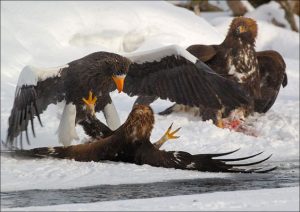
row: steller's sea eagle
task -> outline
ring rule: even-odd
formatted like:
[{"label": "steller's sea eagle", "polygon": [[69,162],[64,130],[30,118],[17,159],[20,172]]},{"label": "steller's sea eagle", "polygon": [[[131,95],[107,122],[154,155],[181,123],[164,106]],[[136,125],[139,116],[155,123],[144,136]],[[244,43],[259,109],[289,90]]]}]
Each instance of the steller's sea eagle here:
[{"label": "steller's sea eagle", "polygon": [[65,145],[70,145],[72,139],[76,137],[75,125],[86,119],[86,108],[81,99],[91,91],[95,94],[98,100],[94,111],[104,111],[109,128],[115,129],[121,124],[110,97],[109,93],[117,88],[119,92],[123,91],[130,96],[139,95],[155,96],[182,104],[193,106],[202,106],[219,109],[225,105],[231,109],[248,103],[248,97],[238,84],[219,75],[184,49],[176,45],[172,45],[149,51],[122,55],[106,52],[96,52],[69,63],[65,66],[47,71],[27,66],[21,72],[16,90],[14,102],[9,119],[9,124],[7,136],[7,143],[12,144],[19,135],[22,144],[22,132],[26,131],[26,137],[28,142],[28,123],[30,122],[34,134],[33,120],[36,115],[41,125],[40,114],[45,110],[49,104],[65,101],[66,103],[60,123],[58,133],[59,141]]},{"label": "steller's sea eagle", "polygon": [[90,138],[90,142],[83,144],[67,146],[68,147],[44,147],[27,150],[11,150],[8,154],[15,156],[21,156],[39,158],[49,157],[63,159],[68,159],[85,162],[93,161],[98,162],[106,160],[127,162],[141,165],[146,164],[157,167],[204,171],[215,172],[265,173],[276,169],[276,167],[267,169],[255,168],[239,168],[258,164],[263,162],[270,158],[271,156],[258,161],[247,163],[229,163],[233,161],[239,161],[252,158],[262,153],[240,158],[222,159],[217,157],[228,155],[238,150],[230,152],[215,154],[197,154],[193,155],[182,151],[166,151],[160,150],[150,142],[150,137],[154,124],[154,115],[152,110],[149,106],[141,105],[135,105],[124,124],[122,125],[110,135],[104,138],[100,137]]},{"label": "steller's sea eagle", "polygon": [[[246,116],[253,112],[266,113],[275,102],[281,86],[285,87],[287,84],[287,76],[285,71],[286,65],[281,55],[277,52],[272,50],[257,52],[255,50],[255,41],[257,34],[257,25],[254,19],[243,17],[238,17],[233,19],[226,37],[224,41],[218,45],[202,45],[198,44],[187,47],[187,51],[209,66],[213,70],[220,75],[229,80],[236,81],[249,96],[249,103],[233,109],[238,109],[234,115],[241,116]],[[190,111],[201,115],[203,120],[212,119],[217,125],[222,126],[222,123],[217,122],[219,113],[215,108],[207,107],[202,105],[197,108],[193,108],[188,105],[175,104],[159,114],[168,114],[174,111],[181,111],[185,112]],[[157,98],[153,96],[145,96],[137,99],[135,103],[144,104],[149,104]],[[232,114],[232,108],[225,105],[221,115],[225,118]],[[223,89],[227,90],[225,83]]]}]

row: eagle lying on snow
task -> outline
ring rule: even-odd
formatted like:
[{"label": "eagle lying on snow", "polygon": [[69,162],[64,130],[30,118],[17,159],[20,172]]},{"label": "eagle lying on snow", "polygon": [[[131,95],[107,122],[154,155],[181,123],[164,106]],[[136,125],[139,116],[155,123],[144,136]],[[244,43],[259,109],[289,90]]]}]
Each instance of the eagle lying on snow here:
[{"label": "eagle lying on snow", "polygon": [[[192,170],[216,172],[221,172],[264,173],[274,170],[276,167],[268,169],[253,169],[236,168],[242,166],[248,166],[258,164],[270,158],[270,156],[262,160],[250,163],[232,164],[225,162],[234,161],[239,161],[255,157],[261,153],[242,158],[228,159],[220,159],[217,157],[228,155],[236,151],[218,154],[200,154],[192,155],[186,152],[180,151],[161,151],[150,142],[150,137],[154,122],[154,117],[152,109],[148,106],[139,105],[135,105],[124,124],[120,126],[117,130],[113,131],[112,134],[105,137],[95,137],[90,139],[90,142],[84,144],[74,145],[66,147],[45,147],[28,150],[16,150],[11,152],[11,154],[19,156],[43,158],[44,157],[50,157],[64,159],[73,159],[77,161],[93,161],[97,162],[105,160],[115,161],[119,161],[138,164],[139,165],[148,164],[152,166],[170,168]],[[95,126],[96,119],[89,115],[85,123],[87,128]]]},{"label": "eagle lying on snow", "polygon": [[[249,103],[241,107],[237,106],[235,109],[241,110],[242,116],[246,116],[252,112],[266,113],[271,108],[275,101],[281,86],[285,87],[287,84],[287,76],[285,71],[286,65],[281,55],[277,52],[272,50],[257,52],[255,50],[255,41],[257,34],[257,24],[253,19],[242,17],[236,17],[232,22],[226,37],[224,41],[219,45],[193,45],[188,47],[187,51],[209,66],[213,70],[227,79],[237,82],[240,86],[249,96]],[[215,110],[215,108],[207,107],[202,105],[197,109],[184,105],[176,104],[160,113],[163,114],[168,114],[174,111],[194,111],[201,114],[204,120],[212,119],[218,124],[223,125],[216,121],[220,111]],[[144,103],[148,104],[155,100],[155,97],[141,97],[136,100],[136,103]],[[221,112],[223,117],[229,116],[233,109],[225,105]],[[225,83],[223,89],[227,90]]]},{"label": "eagle lying on snow", "polygon": [[[97,99],[97,98],[92,96],[94,95],[90,91],[89,98],[87,99],[83,98],[83,102],[85,103],[87,111],[87,115],[86,119],[81,122],[81,124],[86,134],[92,138],[92,139],[105,138],[111,136],[115,131],[111,129],[104,124],[96,117],[95,112],[95,106]],[[153,144],[155,147],[160,148],[166,141],[179,138],[179,136],[175,136],[175,134],[182,128],[177,128],[176,130],[172,131],[171,131],[173,123],[171,125],[164,134],[158,141]],[[92,141],[87,141],[90,142]]]},{"label": "eagle lying on snow", "polygon": [[91,91],[97,96],[98,101],[94,108],[96,112],[103,111],[109,127],[114,130],[120,126],[120,121],[109,94],[117,88],[119,92],[123,91],[130,96],[139,95],[148,95],[170,100],[180,104],[209,107],[219,109],[225,105],[231,109],[248,103],[248,98],[236,83],[221,76],[212,71],[209,67],[185,50],[175,45],[154,50],[122,56],[117,54],[106,52],[96,52],[69,63],[65,66],[52,69],[40,69],[28,66],[23,69],[20,75],[16,90],[14,102],[9,119],[9,125],[7,135],[7,144],[12,145],[20,134],[20,144],[24,130],[29,144],[28,127],[30,121],[33,134],[35,136],[33,120],[36,116],[42,126],[40,115],[50,104],[65,101],[65,105],[59,127],[58,133],[59,141],[67,147],[76,136],[75,124],[80,123],[86,119],[86,107],[80,99]]}]

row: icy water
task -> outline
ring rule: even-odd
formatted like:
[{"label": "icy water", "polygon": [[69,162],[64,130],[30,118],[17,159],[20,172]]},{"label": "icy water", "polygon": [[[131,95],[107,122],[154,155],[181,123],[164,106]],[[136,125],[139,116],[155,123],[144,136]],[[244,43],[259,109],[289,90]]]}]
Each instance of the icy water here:
[{"label": "icy water", "polygon": [[245,190],[250,190],[268,188],[275,188],[295,186],[299,186],[299,161],[294,162],[278,162],[268,164],[271,166],[277,165],[279,168],[271,173],[265,174],[234,174],[229,178],[204,178],[188,180],[178,180],[140,184],[103,185],[71,189],[43,190],[30,190],[10,192],[1,192],[1,208],[17,207],[40,206],[77,203],[89,203],[101,201],[122,200],[126,199],[147,198],[181,195],[198,194],[203,193],[224,191]]}]

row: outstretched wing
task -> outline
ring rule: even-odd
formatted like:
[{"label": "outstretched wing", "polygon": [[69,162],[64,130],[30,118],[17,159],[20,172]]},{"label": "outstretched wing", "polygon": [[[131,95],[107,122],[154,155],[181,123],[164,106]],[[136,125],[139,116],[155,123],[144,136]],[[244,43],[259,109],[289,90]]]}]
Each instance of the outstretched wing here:
[{"label": "outstretched wing", "polygon": [[124,92],[131,96],[137,95],[142,96],[154,96],[159,97],[162,99],[168,99],[177,103],[192,106],[203,106],[218,109],[222,108],[224,106],[232,108],[245,104],[248,104],[248,94],[240,88],[239,84],[233,81],[227,79],[219,75],[184,49],[175,45],[172,45],[152,51],[130,55],[126,55],[134,62],[130,67],[129,71],[125,79]]},{"label": "outstretched wing", "polygon": [[42,125],[40,114],[46,109],[48,105],[52,103],[56,103],[63,100],[64,96],[62,84],[60,78],[60,72],[63,67],[61,67],[50,69],[40,69],[30,66],[26,66],[20,74],[17,85],[15,95],[13,106],[8,122],[7,140],[7,144],[11,146],[20,134],[20,142],[22,146],[22,132],[25,131],[26,135],[27,142],[29,143],[28,132],[28,124],[30,121],[33,135],[35,136],[34,123],[34,118],[37,117],[39,121],[40,125]]},{"label": "outstretched wing", "polygon": [[288,84],[287,75],[285,69],[286,69],[286,65],[282,57],[279,53],[275,51],[270,50],[266,51],[257,52],[257,57],[260,70],[261,80],[261,98],[255,100],[255,111],[260,112],[267,112],[271,108],[275,101],[279,92],[281,85],[284,87]]},{"label": "outstretched wing", "polygon": [[239,161],[249,159],[262,154],[262,152],[257,154],[245,157],[240,158],[226,159],[215,159],[215,158],[231,154],[237,151],[237,150],[225,153],[215,154],[202,154],[192,155],[186,152],[180,151],[163,151],[159,150],[152,145],[148,145],[148,147],[143,149],[136,155],[135,162],[138,164],[148,164],[152,166],[170,168],[189,170],[205,171],[212,172],[232,172],[251,173],[253,172],[258,173],[262,173],[271,171],[277,168],[276,167],[268,168],[269,169],[253,168],[248,169],[244,168],[237,168],[240,167],[245,167],[254,165],[259,164],[269,159],[271,155],[261,160],[249,163],[226,163],[233,161]]}]

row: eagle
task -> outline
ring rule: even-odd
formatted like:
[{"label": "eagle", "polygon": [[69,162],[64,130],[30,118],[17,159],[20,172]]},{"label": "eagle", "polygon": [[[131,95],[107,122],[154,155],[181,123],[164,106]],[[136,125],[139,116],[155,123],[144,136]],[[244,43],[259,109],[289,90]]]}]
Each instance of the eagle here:
[{"label": "eagle", "polygon": [[196,106],[202,105],[208,107],[219,109],[225,105],[232,108],[248,103],[248,97],[242,89],[234,82],[219,75],[183,48],[176,45],[171,45],[148,51],[121,55],[109,52],[96,52],[71,62],[61,67],[46,69],[27,66],[21,72],[16,89],[14,101],[10,116],[8,121],[7,144],[18,144],[18,136],[22,147],[22,135],[25,130],[26,139],[29,144],[28,127],[30,122],[33,135],[35,137],[34,120],[36,116],[42,127],[41,115],[47,108],[49,104],[55,104],[59,102],[65,103],[58,131],[58,140],[65,146],[70,145],[72,140],[78,138],[75,128],[75,124],[80,124],[86,119],[87,113],[86,106],[82,101],[82,96],[87,96],[90,91],[94,94],[98,100],[95,106],[95,112],[103,111],[109,128],[113,130],[120,126],[120,120],[109,93],[115,90],[126,92],[129,96],[142,95],[155,96],[181,104]]},{"label": "eagle", "polygon": [[[224,159],[218,157],[229,155],[238,150],[224,153],[210,154],[197,154],[193,155],[183,151],[169,151],[159,150],[159,148],[151,143],[150,138],[152,130],[154,126],[154,113],[150,106],[142,105],[135,105],[129,115],[126,121],[119,128],[112,132],[112,134],[105,137],[91,137],[88,143],[68,146],[48,147],[43,147],[26,150],[10,150],[10,155],[35,158],[43,158],[48,157],[62,159],[68,159],[83,162],[91,162],[89,161],[99,162],[107,160],[111,161],[133,163],[139,165],[147,164],[152,166],[159,167],[214,172],[223,172],[262,173],[269,172],[277,168],[276,167],[268,168],[239,168],[258,164],[268,160],[271,156],[258,161],[247,163],[229,163],[233,161],[239,161],[251,158],[261,154],[262,152],[247,157]],[[94,116],[89,116],[87,119],[92,126],[95,119],[89,119]]]},{"label": "eagle", "polygon": [[[95,106],[97,99],[97,97],[93,97],[93,96],[92,92],[89,93],[89,97],[88,99],[82,98],[82,99],[86,106],[87,111],[87,115],[86,119],[81,122],[81,124],[86,134],[86,135],[90,136],[90,138],[94,139],[101,138],[105,138],[114,134],[115,130],[112,130],[98,119],[95,114]],[[175,135],[181,128],[180,127],[173,131],[172,130],[171,132],[173,123],[172,123],[164,134],[158,141],[153,144],[155,147],[159,149],[165,142],[172,139],[176,139],[180,137]],[[87,142],[91,142],[89,139]]]},{"label": "eagle", "polygon": [[[255,52],[255,40],[257,36],[257,25],[254,19],[243,17],[238,17],[233,19],[225,39],[220,45],[202,45],[198,44],[189,46],[186,50],[208,66],[217,73],[227,79],[236,82],[247,94],[249,98],[249,102],[241,107],[237,106],[232,114],[232,109],[224,105],[224,110],[220,113],[213,108],[202,106],[193,108],[188,105],[175,104],[159,114],[169,114],[175,111],[192,111],[196,114],[200,114],[204,120],[212,119],[217,125],[221,126],[224,124],[216,121],[216,116],[221,116],[225,118],[232,115],[239,114],[237,117],[243,118],[253,112],[265,113],[271,108],[275,101],[279,92],[281,84],[284,88],[287,84],[286,66],[282,57],[278,52],[271,50]],[[149,95],[137,99],[135,104],[149,104],[157,98]],[[224,83],[224,90],[228,89]]]}]

